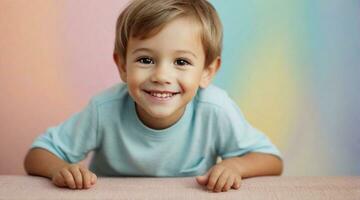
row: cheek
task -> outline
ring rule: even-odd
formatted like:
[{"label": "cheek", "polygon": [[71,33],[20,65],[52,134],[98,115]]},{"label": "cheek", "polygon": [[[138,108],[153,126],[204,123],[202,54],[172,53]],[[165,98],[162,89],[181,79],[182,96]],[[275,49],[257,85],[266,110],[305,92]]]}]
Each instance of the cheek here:
[{"label": "cheek", "polygon": [[181,75],[180,80],[182,82],[187,85],[197,85],[195,84],[199,83],[201,76],[199,72],[190,72],[192,73],[188,73]]},{"label": "cheek", "polygon": [[146,73],[143,72],[136,69],[132,69],[128,71],[128,84],[134,85],[139,84],[145,80],[146,79],[145,76],[146,78]]},{"label": "cheek", "polygon": [[200,78],[196,76],[184,76],[178,80],[182,89],[187,92],[196,93],[197,88],[198,89]]},{"label": "cheek", "polygon": [[139,73],[135,73],[131,72],[129,73],[128,74],[127,83],[130,94],[131,92],[134,95],[138,93],[139,92],[137,92],[143,82],[142,78],[143,77],[139,76]]}]

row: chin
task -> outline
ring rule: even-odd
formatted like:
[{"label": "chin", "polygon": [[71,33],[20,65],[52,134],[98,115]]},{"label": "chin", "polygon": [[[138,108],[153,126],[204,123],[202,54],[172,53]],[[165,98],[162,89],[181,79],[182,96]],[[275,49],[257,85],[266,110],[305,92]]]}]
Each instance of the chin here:
[{"label": "chin", "polygon": [[172,113],[166,112],[151,112],[150,114],[153,118],[160,119],[166,119],[171,116]]}]

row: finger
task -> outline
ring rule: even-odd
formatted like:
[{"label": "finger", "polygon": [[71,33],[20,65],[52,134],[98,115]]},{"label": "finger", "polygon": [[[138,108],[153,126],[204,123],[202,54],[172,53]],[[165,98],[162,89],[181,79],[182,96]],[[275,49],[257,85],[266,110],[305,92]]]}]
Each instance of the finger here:
[{"label": "finger", "polygon": [[91,180],[92,176],[91,172],[85,168],[81,167],[80,166],[80,171],[82,175],[83,179],[83,188],[87,188],[86,189],[90,188],[91,184]]},{"label": "finger", "polygon": [[220,169],[218,168],[214,168],[209,175],[209,179],[208,182],[207,187],[209,190],[213,190],[216,183],[219,177],[223,171],[225,169],[221,168]]},{"label": "finger", "polygon": [[60,172],[62,176],[65,181],[66,184],[69,188],[74,189],[76,188],[75,182],[72,174],[66,169],[62,169]]},{"label": "finger", "polygon": [[83,178],[78,166],[72,166],[74,167],[70,167],[70,169],[69,169],[72,174],[74,178],[75,182],[77,188],[80,189],[83,187]]},{"label": "finger", "polygon": [[91,182],[92,185],[96,183],[97,179],[97,178],[96,174],[92,173]]},{"label": "finger", "polygon": [[233,176],[229,176],[224,186],[222,191],[226,192],[227,191],[230,189],[233,184],[235,180],[235,177]]},{"label": "finger", "polygon": [[216,184],[215,183],[214,192],[221,192],[222,190],[222,189],[226,183],[227,180],[229,176],[229,174],[225,169],[219,177]]},{"label": "finger", "polygon": [[210,172],[211,174],[212,168],[210,168],[205,174],[201,176],[197,176],[196,179],[196,181],[199,183],[197,184],[203,185],[207,185],[209,176]]},{"label": "finger", "polygon": [[196,179],[197,183],[201,185],[207,185],[208,181],[208,176],[203,175],[201,176],[197,176]]},{"label": "finger", "polygon": [[236,177],[232,186],[232,188],[237,190],[238,189],[240,188],[241,184],[241,177]]},{"label": "finger", "polygon": [[58,173],[54,175],[52,179],[52,181],[56,186],[61,187],[66,187],[66,185],[65,181],[63,177],[60,173]]}]

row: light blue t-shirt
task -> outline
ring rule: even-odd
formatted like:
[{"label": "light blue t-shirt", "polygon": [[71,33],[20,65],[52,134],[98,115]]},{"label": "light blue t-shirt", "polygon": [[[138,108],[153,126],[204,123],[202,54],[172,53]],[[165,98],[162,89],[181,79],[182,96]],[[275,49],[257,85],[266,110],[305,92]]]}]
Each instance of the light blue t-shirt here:
[{"label": "light blue t-shirt", "polygon": [[76,163],[84,159],[90,151],[94,151],[93,157],[90,164],[90,170],[99,176],[154,176],[165,177],[202,175],[215,164],[218,156],[225,158],[240,156],[250,152],[259,152],[271,154],[280,157],[280,152],[263,133],[251,126],[245,119],[239,108],[228,96],[225,91],[213,85],[205,89],[199,89],[195,97],[186,107],[184,114],[175,124],[168,128],[160,130],[154,130],[144,125],[137,116],[133,99],[129,95],[127,85],[120,83],[104,91],[92,98],[89,104],[80,112],[75,114],[67,120],[55,127],[51,127],[34,141],[31,148],[38,147],[46,149],[69,163]]}]

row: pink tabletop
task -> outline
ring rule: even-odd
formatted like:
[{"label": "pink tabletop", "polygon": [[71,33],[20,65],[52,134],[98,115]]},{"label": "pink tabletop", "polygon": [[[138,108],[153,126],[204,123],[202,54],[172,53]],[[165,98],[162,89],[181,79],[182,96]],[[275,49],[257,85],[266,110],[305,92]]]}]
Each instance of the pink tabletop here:
[{"label": "pink tabletop", "polygon": [[360,177],[258,177],[243,180],[240,190],[231,190],[227,192],[217,193],[210,192],[198,185],[193,177],[181,178],[126,178],[122,177],[112,178],[108,178],[102,177],[98,178],[97,184],[88,190],[74,190],[55,187],[48,179],[40,177],[28,176],[4,175],[0,175],[0,199],[105,199],[194,199],[199,200],[204,199],[225,199],[270,200],[274,199],[279,200],[284,199],[288,200],[295,199],[303,200],[310,199],[325,199],[323,200],[337,199],[341,200],[354,199],[360,200]]}]

